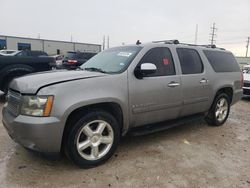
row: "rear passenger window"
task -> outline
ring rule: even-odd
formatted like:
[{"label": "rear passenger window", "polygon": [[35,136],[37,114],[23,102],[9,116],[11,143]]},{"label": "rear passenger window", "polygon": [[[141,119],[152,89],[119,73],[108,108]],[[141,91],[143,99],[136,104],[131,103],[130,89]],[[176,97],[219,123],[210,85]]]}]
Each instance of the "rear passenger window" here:
[{"label": "rear passenger window", "polygon": [[204,53],[208,60],[215,72],[239,72],[240,70],[239,66],[232,53],[220,51],[218,51],[204,50]]},{"label": "rear passenger window", "polygon": [[152,63],[156,65],[157,69],[157,70],[155,73],[149,74],[145,77],[163,76],[174,75],[175,75],[175,69],[173,59],[171,53],[169,49],[165,47],[158,47],[150,50],[146,53],[142,59],[141,58],[140,64],[145,63]]},{"label": "rear passenger window", "polygon": [[203,65],[200,57],[197,51],[193,49],[178,48],[177,51],[181,66],[182,72],[182,74],[198,74],[203,72]]}]

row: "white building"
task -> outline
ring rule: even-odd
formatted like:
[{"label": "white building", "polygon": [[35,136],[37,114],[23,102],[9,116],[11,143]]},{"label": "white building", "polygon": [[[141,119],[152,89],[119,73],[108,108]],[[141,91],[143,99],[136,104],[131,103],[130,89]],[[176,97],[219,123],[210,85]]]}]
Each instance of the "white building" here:
[{"label": "white building", "polygon": [[67,55],[65,54],[69,51],[92,52],[97,53],[101,51],[101,45],[97,44],[82,43],[74,42],[60,41],[43,39],[27,38],[12,36],[8,36],[0,35],[0,49],[21,50],[27,49],[32,50],[38,50],[46,52],[50,55],[61,54]]}]

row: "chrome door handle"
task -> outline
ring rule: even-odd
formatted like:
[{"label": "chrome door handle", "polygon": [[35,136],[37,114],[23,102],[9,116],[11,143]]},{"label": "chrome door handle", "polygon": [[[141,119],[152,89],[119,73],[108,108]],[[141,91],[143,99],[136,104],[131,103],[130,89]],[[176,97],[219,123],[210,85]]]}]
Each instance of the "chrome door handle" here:
[{"label": "chrome door handle", "polygon": [[176,87],[180,85],[180,83],[176,82],[170,82],[168,85],[168,87]]},{"label": "chrome door handle", "polygon": [[207,83],[208,81],[209,80],[202,78],[204,79],[200,80],[200,83]]}]

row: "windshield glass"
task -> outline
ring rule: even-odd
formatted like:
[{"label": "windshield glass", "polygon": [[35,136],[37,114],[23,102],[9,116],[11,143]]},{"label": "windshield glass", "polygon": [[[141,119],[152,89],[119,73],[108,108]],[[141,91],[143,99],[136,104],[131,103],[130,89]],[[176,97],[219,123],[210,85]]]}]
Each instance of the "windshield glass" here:
[{"label": "windshield glass", "polygon": [[82,69],[93,70],[98,69],[104,71],[102,72],[111,73],[118,73],[124,71],[142,48],[143,47],[135,46],[124,46],[122,47],[118,47],[109,49],[99,53],[85,63],[81,66]]},{"label": "windshield glass", "polygon": [[76,57],[76,52],[67,52],[66,58],[71,59],[77,58]]},{"label": "windshield glass", "polygon": [[242,71],[247,74],[250,74],[250,69],[248,69],[246,70]]}]

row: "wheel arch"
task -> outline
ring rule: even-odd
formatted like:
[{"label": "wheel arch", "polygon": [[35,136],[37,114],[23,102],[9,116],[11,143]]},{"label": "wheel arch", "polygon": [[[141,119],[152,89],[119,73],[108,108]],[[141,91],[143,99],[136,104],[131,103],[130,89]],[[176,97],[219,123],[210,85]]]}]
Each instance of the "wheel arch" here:
[{"label": "wheel arch", "polygon": [[224,86],[226,87],[219,88],[215,94],[214,99],[218,94],[223,93],[227,94],[229,96],[230,102],[231,104],[233,97],[233,87],[231,86]]},{"label": "wheel arch", "polygon": [[34,68],[28,65],[20,64],[12,64],[14,65],[10,65],[6,67],[0,71],[0,89],[4,89],[5,83],[7,80],[12,78],[13,80],[13,78],[21,76],[34,72]]},{"label": "wheel arch", "polygon": [[102,110],[109,113],[114,116],[114,117],[118,122],[119,126],[120,124],[120,128],[121,134],[124,127],[124,114],[122,108],[119,103],[113,102],[102,102],[100,103],[90,104],[85,106],[79,107],[71,111],[68,115],[66,119],[66,120],[63,132],[61,146],[61,152],[64,148],[64,144],[70,129],[71,129],[71,124],[76,122],[78,118],[80,118],[83,113],[86,113],[90,111],[98,110]]}]

